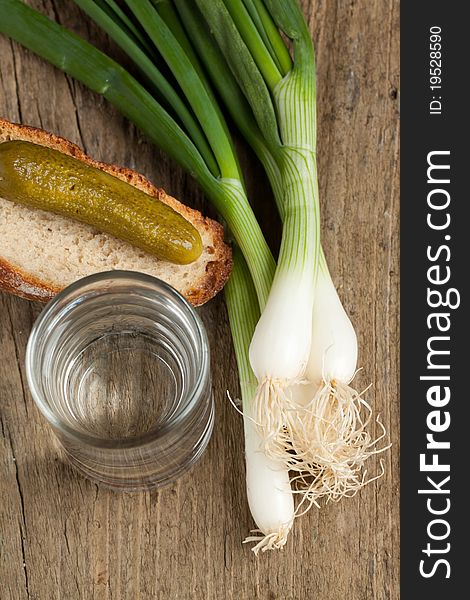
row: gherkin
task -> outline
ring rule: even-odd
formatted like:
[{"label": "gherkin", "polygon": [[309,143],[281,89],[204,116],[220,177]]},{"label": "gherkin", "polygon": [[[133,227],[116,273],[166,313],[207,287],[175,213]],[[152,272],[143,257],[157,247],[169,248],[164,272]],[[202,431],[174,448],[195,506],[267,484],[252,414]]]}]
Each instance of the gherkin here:
[{"label": "gherkin", "polygon": [[43,146],[29,142],[15,140],[0,144],[0,197],[29,207],[53,212],[95,227],[152,254],[160,259],[179,264],[187,264],[196,260],[202,253],[202,240],[196,228],[168,205],[125,182],[99,169],[92,167],[73,157]]}]

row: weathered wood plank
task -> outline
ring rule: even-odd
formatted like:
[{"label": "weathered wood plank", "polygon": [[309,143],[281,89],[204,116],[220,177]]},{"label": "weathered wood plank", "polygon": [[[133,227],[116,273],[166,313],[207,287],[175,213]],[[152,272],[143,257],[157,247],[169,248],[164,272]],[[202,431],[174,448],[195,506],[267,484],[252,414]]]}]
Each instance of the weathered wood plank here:
[{"label": "weathered wood plank", "polygon": [[[374,384],[369,394],[395,445],[385,456],[385,476],[351,499],[313,511],[298,521],[284,552],[255,558],[241,542],[252,525],[245,497],[241,418],[226,401],[225,390],[237,391],[237,374],[222,295],[200,310],[209,334],[213,358],[213,380],[217,411],[216,428],[207,452],[196,469],[168,488],[147,494],[116,494],[82,479],[56,458],[49,431],[25,387],[24,354],[27,335],[40,308],[20,299],[0,296],[0,596],[2,600],[177,599],[310,600],[381,600],[398,598],[398,191],[398,1],[303,0],[317,48],[319,104],[319,157],[324,245],[335,281],[359,334],[361,371],[358,385]],[[137,168],[174,195],[213,214],[192,182],[104,101],[15,44],[0,37],[0,113],[3,117],[52,130],[80,144],[91,156]],[[249,154],[242,159],[252,197],[271,241],[278,241],[279,231],[265,181]],[[31,3],[111,52],[122,55],[85,20],[72,2],[36,1]]]}]

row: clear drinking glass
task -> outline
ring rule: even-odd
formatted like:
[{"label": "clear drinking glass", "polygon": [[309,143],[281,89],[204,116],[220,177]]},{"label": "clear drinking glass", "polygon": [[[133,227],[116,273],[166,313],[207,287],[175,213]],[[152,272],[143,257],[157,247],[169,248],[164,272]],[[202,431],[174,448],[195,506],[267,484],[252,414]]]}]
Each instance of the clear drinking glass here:
[{"label": "clear drinking glass", "polygon": [[26,368],[28,382],[35,402],[52,427],[70,463],[88,478],[115,488],[132,490],[156,487],[174,480],[200,458],[211,436],[214,418],[214,406],[211,391],[209,346],[204,326],[195,311],[178,292],[158,279],[137,272],[111,271],[87,277],[69,286],[49,302],[34,325],[27,345]]}]

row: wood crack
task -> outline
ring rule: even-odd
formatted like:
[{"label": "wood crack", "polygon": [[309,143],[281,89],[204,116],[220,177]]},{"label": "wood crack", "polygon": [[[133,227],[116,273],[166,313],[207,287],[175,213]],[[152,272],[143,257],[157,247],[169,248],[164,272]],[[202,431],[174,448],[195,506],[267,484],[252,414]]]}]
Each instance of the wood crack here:
[{"label": "wood crack", "polygon": [[67,552],[69,555],[71,554],[70,549],[67,531],[67,520],[65,520],[64,525],[64,535]]},{"label": "wood crack", "polygon": [[23,122],[22,109],[20,98],[19,89],[19,84],[17,70],[16,60],[15,55],[15,51],[13,45],[13,43],[10,39],[10,44],[12,56],[13,68],[13,73],[15,85],[16,99],[19,122],[21,123]]},{"label": "wood crack", "polygon": [[22,562],[25,588],[28,598],[31,598],[29,587],[29,578],[26,557],[26,551],[25,544],[27,532],[24,497],[19,475],[18,465],[13,442],[10,434],[8,431],[8,439],[15,468],[15,478],[20,499],[20,509],[21,513],[20,524],[20,539],[22,558]]},{"label": "wood crack", "polygon": [[7,304],[7,311],[9,319],[10,325],[11,335],[15,352],[16,363],[21,386],[23,399],[25,407],[26,415],[29,416],[26,388],[23,377],[21,366],[22,362],[20,358],[19,350],[15,336],[15,331],[13,321],[9,304]]},{"label": "wood crack", "polygon": [[51,4],[51,8],[53,15],[54,20],[61,25],[62,25],[56,6],[54,1],[52,1]]},{"label": "wood crack", "polygon": [[80,144],[83,150],[87,153],[87,148],[84,140],[84,136],[82,131],[81,122],[79,116],[79,111],[77,107],[73,85],[68,76],[66,76],[66,80],[71,100],[73,105],[74,111],[75,121],[80,140]]}]

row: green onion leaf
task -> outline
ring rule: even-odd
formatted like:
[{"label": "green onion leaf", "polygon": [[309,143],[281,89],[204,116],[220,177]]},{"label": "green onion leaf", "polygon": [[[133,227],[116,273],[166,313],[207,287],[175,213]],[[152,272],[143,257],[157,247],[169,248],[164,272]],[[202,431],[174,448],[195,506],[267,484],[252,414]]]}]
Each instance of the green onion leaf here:
[{"label": "green onion leaf", "polygon": [[145,35],[141,32],[139,28],[135,26],[131,19],[129,19],[125,13],[115,1],[116,0],[94,0],[102,9],[106,11],[109,16],[113,18],[116,22],[125,27],[128,32],[136,39],[147,53],[151,54],[152,50],[151,46]]},{"label": "green onion leaf", "polygon": [[211,93],[207,89],[185,52],[172,32],[149,0],[126,0],[127,4],[167,63],[189,101],[204,131],[218,163],[222,178],[233,178],[241,180],[241,173],[231,139],[225,123]]},{"label": "green onion leaf", "polygon": [[[231,117],[245,138],[254,149],[258,156],[266,157],[275,155],[277,147],[268,148],[267,144],[262,135],[249,104],[220,49],[210,32],[207,24],[193,0],[173,0],[188,35],[214,86],[229,112]],[[266,160],[273,161],[272,157]]]},{"label": "green onion leaf", "polygon": [[284,41],[280,35],[277,27],[263,3],[263,0],[243,0],[244,3],[263,40],[266,47],[278,66],[280,73],[284,76],[292,69],[292,61],[287,47]]},{"label": "green onion leaf", "polygon": [[271,55],[267,49],[260,34],[253,21],[242,0],[231,0],[224,3],[233,20],[242,38],[249,49],[253,58],[267,85],[271,92],[276,86],[282,77],[281,73]]},{"label": "green onion leaf", "polygon": [[180,97],[151,60],[129,34],[125,24],[113,18],[101,8],[97,4],[94,0],[74,0],[126,53],[142,72],[149,84],[149,90],[165,105],[165,109],[169,112],[174,112],[178,117],[192,141],[198,149],[210,171],[215,177],[220,174],[219,168],[209,145],[200,126]]},{"label": "green onion leaf", "polygon": [[195,0],[235,77],[250,105],[263,136],[269,147],[277,147],[280,143],[278,132],[276,112],[270,95],[270,91],[250,52],[233,21],[230,14],[222,0],[212,0],[208,3],[204,0]]}]

